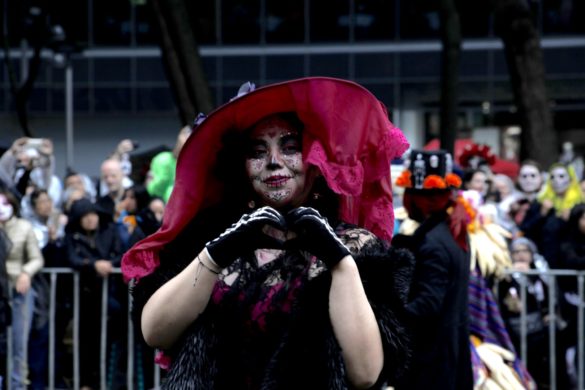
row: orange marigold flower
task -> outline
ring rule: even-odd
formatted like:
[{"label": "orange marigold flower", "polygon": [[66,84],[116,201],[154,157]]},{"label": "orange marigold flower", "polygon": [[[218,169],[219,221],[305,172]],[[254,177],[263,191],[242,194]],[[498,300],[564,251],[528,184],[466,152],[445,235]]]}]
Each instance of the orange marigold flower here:
[{"label": "orange marigold flower", "polygon": [[461,179],[458,175],[451,173],[450,173],[446,175],[445,180],[448,185],[456,188],[460,188],[462,184],[462,180]]},{"label": "orange marigold flower", "polygon": [[395,184],[402,187],[412,187],[411,178],[411,172],[408,170],[404,170],[398,178],[396,179]]},{"label": "orange marigold flower", "polygon": [[425,178],[425,179],[423,183],[423,188],[428,189],[443,189],[447,188],[447,183],[440,176],[436,175],[430,175]]},{"label": "orange marigold flower", "polygon": [[470,221],[470,228],[477,215],[476,211],[467,199],[466,200],[463,196],[459,195],[457,198],[457,202],[463,205]]}]

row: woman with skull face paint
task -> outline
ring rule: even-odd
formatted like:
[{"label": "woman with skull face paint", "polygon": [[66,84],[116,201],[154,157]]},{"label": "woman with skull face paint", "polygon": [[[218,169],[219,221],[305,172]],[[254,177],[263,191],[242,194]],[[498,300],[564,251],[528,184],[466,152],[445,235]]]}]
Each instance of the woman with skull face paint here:
[{"label": "woman with skull face paint", "polygon": [[143,335],[150,345],[163,349],[172,362],[163,386],[170,389],[286,389],[301,388],[328,389],[367,388],[393,382],[404,367],[408,353],[405,335],[393,311],[407,297],[412,259],[407,251],[390,249],[387,243],[393,227],[389,162],[404,152],[407,144],[400,131],[389,122],[384,108],[366,89],[348,81],[325,78],[307,78],[269,86],[243,94],[212,113],[195,130],[179,156],[175,186],[160,230],[131,249],[124,257],[122,268],[126,278],[134,280],[133,294],[137,319],[141,321]]},{"label": "woman with skull face paint", "polygon": [[564,229],[572,207],[585,201],[578,182],[572,167],[557,163],[552,165],[549,171],[549,177],[542,192],[537,197],[537,201],[532,204],[525,217],[520,227],[527,237],[537,243],[539,250],[553,268],[558,268],[560,244]]},{"label": "woman with skull face paint", "polygon": [[28,341],[32,320],[34,305],[34,297],[31,288],[31,281],[33,276],[43,268],[44,261],[31,223],[19,217],[19,203],[13,194],[7,190],[0,190],[0,229],[4,230],[12,245],[6,260],[6,267],[9,279],[13,287],[12,296],[12,352],[13,370],[10,375],[11,389],[27,389],[27,357]]},{"label": "woman with skull face paint", "polygon": [[543,179],[540,166],[536,161],[530,160],[526,160],[522,162],[517,179],[517,186],[519,190],[519,197],[510,207],[510,215],[518,227],[521,224],[532,202],[536,201],[536,197],[541,189],[543,183]]},{"label": "woman with skull face paint", "polygon": [[535,200],[537,195],[541,189],[543,183],[543,179],[540,166],[537,162],[530,160],[525,160],[520,168],[517,180],[518,187],[525,197],[530,201]]},{"label": "woman with skull face paint", "polygon": [[570,211],[576,204],[582,203],[585,199],[582,192],[576,175],[573,167],[558,163],[552,165],[549,171],[549,179],[545,185],[544,190],[538,197],[539,202],[547,208],[553,208],[557,215],[561,216],[566,221],[569,219]]}]

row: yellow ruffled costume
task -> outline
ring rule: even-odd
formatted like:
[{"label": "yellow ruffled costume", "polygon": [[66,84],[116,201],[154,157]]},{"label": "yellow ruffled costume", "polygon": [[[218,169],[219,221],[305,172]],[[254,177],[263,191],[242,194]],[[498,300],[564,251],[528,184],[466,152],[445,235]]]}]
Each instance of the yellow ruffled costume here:
[{"label": "yellow ruffled costume", "polygon": [[511,234],[505,229],[494,222],[497,211],[492,205],[481,205],[482,200],[480,194],[476,191],[470,190],[461,193],[461,197],[471,220],[468,227],[470,250],[470,269],[473,270],[477,267],[483,277],[487,277],[494,276],[498,278],[502,277],[505,269],[512,266],[507,240],[512,238]]}]

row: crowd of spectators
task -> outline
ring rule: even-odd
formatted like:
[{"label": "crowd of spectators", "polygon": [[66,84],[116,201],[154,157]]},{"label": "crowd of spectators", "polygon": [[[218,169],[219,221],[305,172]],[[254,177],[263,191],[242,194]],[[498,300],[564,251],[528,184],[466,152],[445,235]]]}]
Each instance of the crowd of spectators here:
[{"label": "crowd of spectators", "polygon": [[[545,171],[536,161],[523,161],[520,165],[517,177],[493,173],[487,161],[479,159],[476,165],[466,168],[462,175],[464,186],[467,191],[477,191],[479,200],[478,211],[480,217],[498,225],[504,230],[511,262],[511,269],[508,273],[494,277],[490,282],[498,298],[499,309],[517,354],[521,352],[522,312],[525,320],[527,363],[528,370],[539,388],[550,388],[550,357],[556,358],[556,374],[557,388],[576,388],[577,372],[576,350],[579,332],[584,333],[585,329],[578,329],[577,310],[580,304],[578,294],[577,278],[573,276],[559,276],[553,279],[548,271],[558,269],[575,270],[580,271],[585,270],[585,216],[585,179],[583,175],[583,159],[574,157],[570,159],[562,156]],[[549,352],[550,338],[549,326],[551,322],[554,329],[556,351]],[[540,271],[540,274],[523,274],[522,271]],[[524,304],[521,297],[523,288],[526,294]],[[548,304],[553,294],[555,298],[553,304]]]},{"label": "crowd of spectators", "polygon": [[[120,375],[126,363],[126,328],[128,300],[127,288],[119,275],[108,277],[119,266],[122,254],[136,242],[157,230],[161,225],[167,197],[149,188],[160,189],[160,185],[151,185],[165,180],[167,187],[173,184],[159,173],[150,173],[142,183],[131,180],[132,166],[129,158],[136,145],[129,139],[122,140],[111,154],[106,156],[101,164],[99,177],[92,178],[87,174],[69,169],[63,178],[55,174],[55,158],[51,139],[19,138],[0,156],[0,258],[1,262],[0,321],[0,374],[3,382],[10,381],[12,389],[45,389],[47,385],[50,289],[48,274],[40,272],[43,268],[70,267],[80,273],[80,320],[79,325],[80,377],[82,389],[99,388],[102,281],[108,278],[107,327],[108,388],[116,388],[126,380]],[[58,274],[55,317],[57,388],[68,388],[72,375],[70,362],[71,352],[66,343],[72,338],[73,279],[71,274]],[[138,336],[137,356],[143,357],[144,369],[139,369],[138,388],[146,388],[153,377],[144,375],[153,365]],[[175,159],[186,138],[184,130],[174,151],[165,153],[166,160]],[[6,373],[6,359],[11,360],[12,372]],[[7,327],[11,325],[11,337],[7,337]],[[11,339],[11,349],[6,343]]]},{"label": "crowd of spectators", "polygon": [[[120,263],[121,255],[136,242],[157,230],[161,226],[165,204],[172,190],[177,156],[190,133],[190,128],[180,129],[174,149],[154,157],[144,182],[132,182],[130,157],[136,144],[129,140],[122,140],[111,154],[105,157],[100,167],[100,177],[93,178],[82,172],[70,170],[61,178],[55,172],[55,159],[51,139],[18,138],[0,158],[0,258],[3,262],[0,272],[0,356],[6,357],[6,327],[12,323],[12,373],[5,373],[5,361],[0,362],[3,380],[11,380],[12,388],[45,389],[47,380],[49,283],[41,268],[71,267],[80,273],[80,320],[81,386],[99,388],[99,347],[102,283]],[[558,269],[585,270],[585,186],[582,159],[562,157],[544,172],[536,161],[522,161],[516,178],[492,172],[489,164],[480,162],[459,171],[466,190],[475,191],[483,209],[482,217],[491,219],[506,230],[513,269],[520,271]],[[520,348],[520,312],[527,312],[528,368],[539,384],[548,382],[548,336],[550,281],[546,276],[525,276],[510,273],[494,285],[503,318],[516,348]],[[127,298],[126,287],[119,278],[110,278],[108,285],[108,388],[115,388],[119,372],[124,372]],[[565,277],[553,285],[559,302],[555,308],[555,327],[559,333],[557,359],[562,372],[557,374],[571,380],[572,363],[562,364],[577,344],[577,308],[579,303],[576,279]],[[66,382],[72,375],[65,363],[70,353],[64,342],[70,335],[72,315],[72,279],[60,275],[56,303],[57,380]],[[146,348],[137,353],[145,362],[144,367],[153,367]],[[526,308],[522,308],[521,285],[527,286]],[[152,377],[146,375],[138,387],[147,386]]]},{"label": "crowd of spectators", "polygon": [[[471,272],[474,280],[483,280],[497,299],[498,311],[511,343],[510,347],[518,359],[522,351],[522,322],[526,325],[524,342],[528,370],[538,388],[550,388],[550,357],[555,359],[557,388],[576,389],[577,373],[577,347],[579,334],[584,335],[585,329],[578,329],[578,310],[583,304],[579,299],[577,277],[568,273],[554,277],[552,273],[558,269],[577,271],[585,271],[585,179],[583,175],[583,159],[572,152],[573,148],[563,144],[563,152],[554,164],[544,171],[537,161],[527,160],[520,163],[514,175],[503,171],[494,171],[497,166],[487,145],[472,144],[458,156],[454,169],[461,178],[463,185],[459,193],[473,210],[474,218],[468,227],[472,256]],[[396,213],[395,233],[410,235],[418,227],[406,214],[404,208],[397,208]],[[550,336],[549,326],[553,328],[555,337],[555,351],[549,352]]]}]

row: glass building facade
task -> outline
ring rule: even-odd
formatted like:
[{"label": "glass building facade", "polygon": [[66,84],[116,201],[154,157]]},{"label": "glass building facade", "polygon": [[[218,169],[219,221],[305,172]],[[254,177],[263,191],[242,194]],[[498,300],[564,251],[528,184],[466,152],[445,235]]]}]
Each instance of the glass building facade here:
[{"label": "glass building facade", "polygon": [[[258,85],[305,76],[328,76],[352,79],[368,88],[387,105],[395,121],[404,128],[404,120],[422,129],[417,141],[423,142],[437,135],[437,117],[440,95],[441,46],[439,39],[439,3],[422,0],[319,0],[216,0],[205,2],[190,2],[189,14],[196,31],[207,77],[217,104],[223,103],[233,96],[242,82],[250,80]],[[160,58],[155,23],[146,0],[57,0],[49,2],[50,23],[62,25],[70,42],[83,50],[73,56],[75,116],[94,116],[110,113],[121,115],[160,114],[174,115],[176,109]],[[501,41],[495,36],[489,2],[459,2],[463,41],[460,69],[460,106],[461,128],[513,124],[515,113]],[[534,17],[542,37],[549,93],[555,113],[556,126],[560,129],[585,128],[585,2],[581,0],[542,0],[532,2]],[[30,101],[30,111],[38,115],[62,115],[64,108],[64,70],[52,64],[47,53]],[[23,49],[22,38],[26,33],[26,23],[9,15],[26,15],[26,2],[8,1],[5,16],[17,79],[26,69],[26,63],[19,54]],[[0,113],[8,114],[14,109],[6,69],[3,63],[0,75]]]}]

